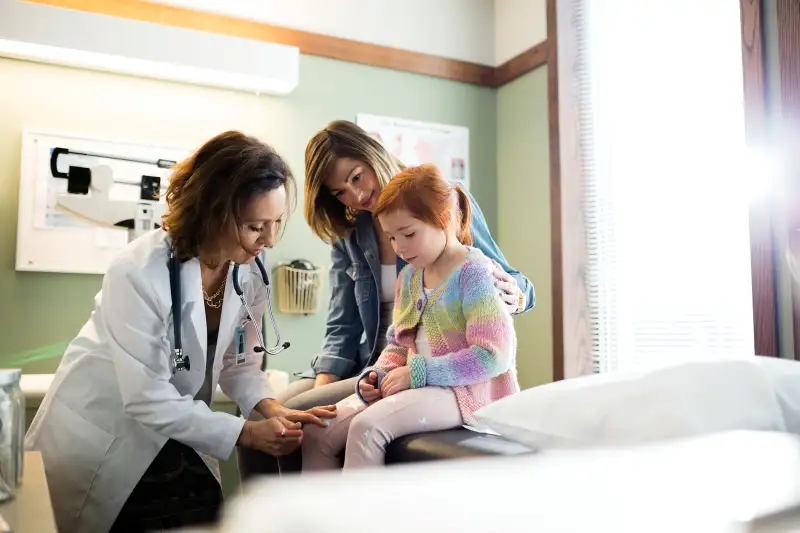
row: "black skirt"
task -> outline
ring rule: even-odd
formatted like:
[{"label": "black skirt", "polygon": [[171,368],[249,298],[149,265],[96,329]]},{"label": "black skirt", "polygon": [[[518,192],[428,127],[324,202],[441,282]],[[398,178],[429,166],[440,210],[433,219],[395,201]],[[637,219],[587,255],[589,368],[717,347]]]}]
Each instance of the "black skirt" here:
[{"label": "black skirt", "polygon": [[109,533],[140,533],[169,530],[181,527],[211,525],[217,520],[223,500],[221,488],[215,477],[195,450],[177,441],[169,439],[144,474],[127,500]]}]

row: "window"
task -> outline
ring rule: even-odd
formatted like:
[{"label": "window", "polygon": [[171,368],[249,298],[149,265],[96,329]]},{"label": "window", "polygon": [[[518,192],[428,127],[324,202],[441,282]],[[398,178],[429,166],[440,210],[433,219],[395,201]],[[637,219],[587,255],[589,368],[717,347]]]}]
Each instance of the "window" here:
[{"label": "window", "polygon": [[591,333],[591,353],[596,373],[668,361],[754,353],[753,313],[749,220],[751,160],[745,137],[739,2],[727,0],[672,0],[655,4],[638,0],[575,0],[576,69],[586,263],[584,280]]}]

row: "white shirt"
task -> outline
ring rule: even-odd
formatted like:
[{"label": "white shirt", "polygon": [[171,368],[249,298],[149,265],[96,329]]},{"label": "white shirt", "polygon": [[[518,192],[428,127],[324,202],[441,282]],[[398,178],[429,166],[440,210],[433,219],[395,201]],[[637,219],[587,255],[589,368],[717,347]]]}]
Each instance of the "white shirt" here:
[{"label": "white shirt", "polygon": [[[417,330],[415,342],[418,354],[426,358],[432,357],[432,354],[427,336],[421,321],[417,327]],[[424,290],[427,298],[429,297],[434,290],[425,288]]]},{"label": "white shirt", "polygon": [[394,302],[397,279],[397,268],[395,264],[381,264],[381,281],[380,302]]}]

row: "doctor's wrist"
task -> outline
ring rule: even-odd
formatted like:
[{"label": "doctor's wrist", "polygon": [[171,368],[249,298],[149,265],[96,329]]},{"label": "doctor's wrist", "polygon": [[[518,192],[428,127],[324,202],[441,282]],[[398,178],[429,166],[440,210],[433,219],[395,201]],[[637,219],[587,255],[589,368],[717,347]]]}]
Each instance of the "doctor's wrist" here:
[{"label": "doctor's wrist", "polygon": [[256,422],[250,421],[245,421],[236,443],[237,446],[246,447],[251,447],[253,439],[252,437],[253,425]]}]

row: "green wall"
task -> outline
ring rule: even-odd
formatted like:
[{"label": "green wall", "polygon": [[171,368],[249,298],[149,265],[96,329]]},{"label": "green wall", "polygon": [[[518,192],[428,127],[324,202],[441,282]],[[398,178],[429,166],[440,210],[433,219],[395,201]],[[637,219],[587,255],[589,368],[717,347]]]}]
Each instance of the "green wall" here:
[{"label": "green wall", "polygon": [[[364,112],[463,125],[470,129],[472,190],[494,231],[497,226],[496,157],[497,123],[497,91],[457,82],[309,56],[301,56],[301,85],[288,97],[257,96],[228,91],[0,59],[0,186],[0,298],[6,309],[0,322],[0,366],[21,366],[26,373],[53,373],[64,346],[78,331],[92,310],[94,297],[101,284],[101,276],[18,272],[14,271],[21,136],[24,127],[128,139],[150,139],[194,145],[227,128],[241,129],[274,144],[290,163],[302,192],[303,156],[306,140],[328,121],[341,118],[354,120],[356,113]],[[292,372],[304,370],[321,345],[326,311],[324,306],[317,315],[298,317],[279,315],[283,339],[290,341],[293,347],[270,361],[270,367]],[[329,247],[312,236],[302,217],[302,197],[284,238],[271,256],[274,261],[302,257],[329,266]]]},{"label": "green wall", "polygon": [[522,387],[526,388],[552,381],[552,306],[548,128],[547,67],[541,67],[499,88],[497,98],[497,190],[501,192],[498,197],[498,242],[512,265],[527,275],[536,288],[537,304],[534,309],[515,319],[519,345],[518,356],[519,381]]}]

